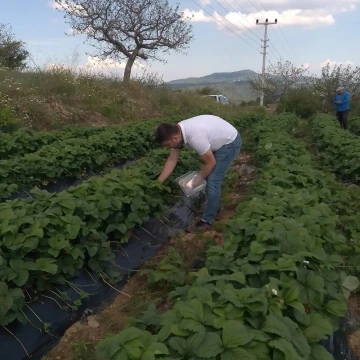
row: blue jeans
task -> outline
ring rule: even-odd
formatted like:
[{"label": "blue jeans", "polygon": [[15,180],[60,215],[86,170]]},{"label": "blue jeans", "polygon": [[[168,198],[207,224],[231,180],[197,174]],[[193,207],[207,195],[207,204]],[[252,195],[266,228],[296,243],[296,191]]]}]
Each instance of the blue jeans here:
[{"label": "blue jeans", "polygon": [[204,212],[201,219],[209,224],[212,224],[216,218],[217,212],[220,208],[221,196],[221,188],[223,179],[227,171],[234,159],[239,153],[241,148],[242,142],[240,134],[239,133],[235,140],[231,143],[222,147],[213,153],[216,160],[216,164],[214,168],[206,180],[207,180],[207,203]]}]

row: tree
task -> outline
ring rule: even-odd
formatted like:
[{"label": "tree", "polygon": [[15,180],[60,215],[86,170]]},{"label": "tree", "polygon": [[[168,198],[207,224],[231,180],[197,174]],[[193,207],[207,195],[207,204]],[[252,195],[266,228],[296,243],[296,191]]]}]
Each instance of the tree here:
[{"label": "tree", "polygon": [[156,60],[164,62],[159,53],[166,53],[172,50],[180,52],[185,50],[193,38],[191,26],[179,11],[179,5],[172,8],[167,0],[54,0],[65,13],[65,17],[75,34],[85,34],[88,42],[92,44],[97,51],[92,55],[101,59],[126,60],[124,75],[124,81],[129,81],[132,68],[136,60]]},{"label": "tree", "polygon": [[[267,102],[273,102],[278,99],[281,99],[290,89],[302,86],[307,83],[307,78],[306,74],[309,68],[303,66],[299,67],[295,66],[289,61],[282,63],[280,60],[277,65],[270,65],[264,79],[264,97],[267,98]],[[259,93],[263,87],[263,80],[261,74],[258,77],[250,81],[250,85],[254,92]]]},{"label": "tree", "polygon": [[340,65],[335,65],[331,67],[329,63],[323,67],[321,72],[321,76],[319,77],[314,76],[312,79],[312,87],[315,94],[320,97],[327,106],[333,108],[333,100],[337,87],[343,86],[353,95],[351,96],[356,96],[360,91],[360,67],[356,67],[353,69],[350,64],[346,66]]},{"label": "tree", "polygon": [[219,91],[214,87],[210,86],[206,86],[196,90],[196,93],[200,95],[211,95],[219,93]]},{"label": "tree", "polygon": [[13,34],[11,26],[4,24],[0,24],[0,67],[4,67],[8,69],[15,70],[15,69],[20,70],[24,69],[26,66],[26,61],[29,54],[25,47],[23,42],[16,39],[14,34]]}]

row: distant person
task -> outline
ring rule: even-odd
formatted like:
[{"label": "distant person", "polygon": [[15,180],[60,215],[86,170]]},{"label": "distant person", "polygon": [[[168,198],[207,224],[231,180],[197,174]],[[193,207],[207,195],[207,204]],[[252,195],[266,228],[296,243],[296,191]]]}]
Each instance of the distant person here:
[{"label": "distant person", "polygon": [[347,129],[348,125],[348,115],[350,107],[350,102],[351,96],[349,92],[345,91],[344,87],[339,87],[336,91],[336,95],[334,99],[334,102],[336,110],[336,115],[342,129]]},{"label": "distant person", "polygon": [[[185,145],[198,153],[205,165],[200,172],[201,178],[207,181],[207,203],[200,221],[186,229],[190,232],[201,230],[205,230],[211,227],[220,209],[222,181],[229,167],[240,151],[242,143],[241,137],[239,133],[231,124],[219,117],[211,115],[201,115],[184,120],[177,124],[162,123],[157,129],[156,134],[156,141],[164,147],[171,149],[170,154],[158,179],[160,182],[164,182],[172,173],[176,166],[181,149]],[[197,183],[192,186],[196,187]]]}]

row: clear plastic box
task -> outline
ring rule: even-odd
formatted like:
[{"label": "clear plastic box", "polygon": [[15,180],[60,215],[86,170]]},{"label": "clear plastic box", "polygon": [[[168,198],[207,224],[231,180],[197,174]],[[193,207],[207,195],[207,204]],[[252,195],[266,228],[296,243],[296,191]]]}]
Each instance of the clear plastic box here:
[{"label": "clear plastic box", "polygon": [[[175,179],[175,182],[177,182],[187,197],[189,197],[197,193],[202,190],[206,187],[206,180],[203,180],[198,172],[193,171],[185,174]],[[195,181],[199,184],[195,187],[193,187],[191,183]]]}]

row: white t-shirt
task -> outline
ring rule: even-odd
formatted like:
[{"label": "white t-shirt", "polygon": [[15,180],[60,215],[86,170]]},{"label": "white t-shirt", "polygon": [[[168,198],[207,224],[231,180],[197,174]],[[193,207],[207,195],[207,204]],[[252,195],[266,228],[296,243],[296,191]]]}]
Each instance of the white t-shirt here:
[{"label": "white t-shirt", "polygon": [[211,115],[200,115],[180,122],[179,125],[181,128],[184,141],[184,144],[197,152],[201,156],[205,154],[210,149],[214,152],[224,146],[234,141],[238,135],[238,131],[229,123],[219,117]]}]

